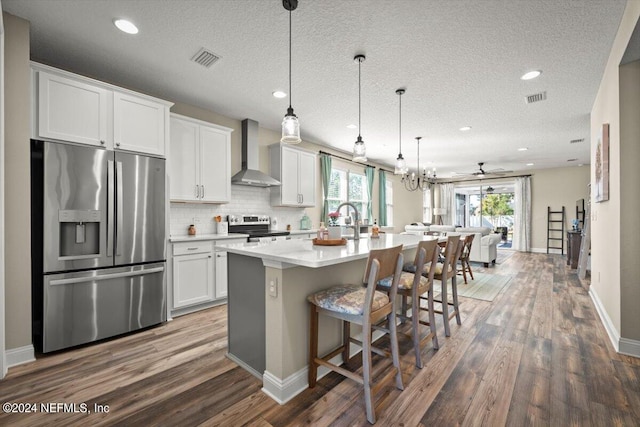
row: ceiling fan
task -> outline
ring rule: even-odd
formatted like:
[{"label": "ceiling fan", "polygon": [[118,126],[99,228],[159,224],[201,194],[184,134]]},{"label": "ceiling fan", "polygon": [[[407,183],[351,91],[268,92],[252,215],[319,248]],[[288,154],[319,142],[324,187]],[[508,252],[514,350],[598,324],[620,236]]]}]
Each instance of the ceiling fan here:
[{"label": "ceiling fan", "polygon": [[508,173],[510,173],[513,171],[508,171],[501,168],[489,170],[484,170],[483,168],[484,162],[478,162],[478,170],[471,173],[456,173],[456,175],[467,176],[472,177],[483,178],[487,176],[503,176]]}]

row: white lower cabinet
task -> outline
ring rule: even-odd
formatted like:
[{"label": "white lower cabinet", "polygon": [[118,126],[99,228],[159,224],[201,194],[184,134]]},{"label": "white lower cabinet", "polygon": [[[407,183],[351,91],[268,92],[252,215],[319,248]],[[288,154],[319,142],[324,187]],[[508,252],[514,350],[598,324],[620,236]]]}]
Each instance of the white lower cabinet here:
[{"label": "white lower cabinet", "polygon": [[226,298],[228,293],[228,266],[227,262],[228,258],[228,253],[222,248],[217,245],[224,243],[245,243],[247,238],[239,238],[237,239],[227,239],[215,241],[215,263],[216,267],[215,276],[215,298],[217,299]]},{"label": "white lower cabinet", "polygon": [[216,251],[215,256],[216,256],[215,261],[216,266],[215,279],[215,298],[226,298],[228,291],[227,292],[228,284],[228,275],[227,260],[228,256],[226,251]]},{"label": "white lower cabinet", "polygon": [[228,280],[227,253],[224,248],[217,246],[223,243],[245,243],[247,238],[231,238],[233,239],[202,240],[190,242],[174,242],[172,248],[171,277],[172,281],[173,299],[171,306],[171,315],[175,316],[210,307],[214,305],[224,303],[227,296]]},{"label": "white lower cabinet", "polygon": [[197,242],[181,242],[173,244],[173,308],[177,309],[197,304],[209,302],[215,300],[215,265],[213,255],[213,245],[211,241],[201,241]]}]

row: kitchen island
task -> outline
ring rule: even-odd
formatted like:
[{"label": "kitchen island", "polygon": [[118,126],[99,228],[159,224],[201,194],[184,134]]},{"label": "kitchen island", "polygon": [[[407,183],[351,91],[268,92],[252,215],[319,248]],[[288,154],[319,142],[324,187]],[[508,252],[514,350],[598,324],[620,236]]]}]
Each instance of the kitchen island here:
[{"label": "kitchen island", "polygon": [[[382,234],[376,240],[363,235],[360,240],[349,240],[345,246],[315,246],[311,240],[291,240],[263,243],[223,244],[228,254],[229,287],[228,302],[228,356],[241,366],[263,380],[263,391],[279,403],[285,403],[307,387],[309,310],[306,298],[310,294],[338,284],[361,283],[370,250],[388,248],[402,244],[405,261],[412,261],[419,240],[432,238],[412,235]],[[319,351],[321,355],[338,346],[341,340],[341,321],[321,316]],[[341,354],[334,360],[341,364]],[[327,372],[320,367],[319,376]],[[354,326],[353,334],[359,333]]]}]

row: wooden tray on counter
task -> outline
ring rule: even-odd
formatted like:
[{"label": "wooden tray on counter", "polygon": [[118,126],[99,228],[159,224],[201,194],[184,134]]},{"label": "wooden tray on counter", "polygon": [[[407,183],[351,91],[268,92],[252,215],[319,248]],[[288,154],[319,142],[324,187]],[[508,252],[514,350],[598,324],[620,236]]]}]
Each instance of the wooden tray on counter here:
[{"label": "wooden tray on counter", "polygon": [[313,238],[313,245],[328,246],[335,246],[346,245],[347,241],[345,238],[337,239],[318,240],[317,238]]}]

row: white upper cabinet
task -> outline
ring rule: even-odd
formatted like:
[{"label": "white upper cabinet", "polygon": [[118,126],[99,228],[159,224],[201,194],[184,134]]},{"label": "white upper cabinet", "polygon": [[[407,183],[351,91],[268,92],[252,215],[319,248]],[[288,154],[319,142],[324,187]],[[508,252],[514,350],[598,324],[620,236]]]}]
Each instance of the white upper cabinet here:
[{"label": "white upper cabinet", "polygon": [[38,75],[38,105],[37,136],[44,138],[48,138],[98,146],[107,144],[107,116],[109,92],[102,88],[71,79],[40,71]]},{"label": "white upper cabinet", "polygon": [[164,157],[168,138],[168,120],[171,103],[40,64],[32,63],[34,103],[33,113],[33,138],[64,141],[142,153]]},{"label": "white upper cabinet", "polygon": [[114,143],[116,148],[123,150],[143,152],[160,156],[165,156],[165,127],[168,123],[168,108],[161,104],[142,98],[119,92],[114,92],[113,97],[114,109]]},{"label": "white upper cabinet", "polygon": [[271,187],[271,204],[274,206],[287,206],[310,207],[315,206],[317,155],[313,152],[302,149],[280,144],[275,144],[270,146],[270,154],[271,176],[281,182],[280,187]]},{"label": "white upper cabinet", "polygon": [[231,172],[230,145],[232,129],[189,118],[175,114],[171,114],[170,125],[170,153],[169,157],[170,201],[178,202],[228,203],[231,198]]}]

